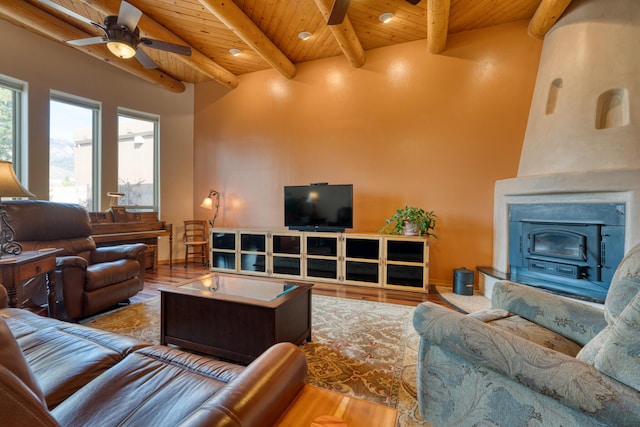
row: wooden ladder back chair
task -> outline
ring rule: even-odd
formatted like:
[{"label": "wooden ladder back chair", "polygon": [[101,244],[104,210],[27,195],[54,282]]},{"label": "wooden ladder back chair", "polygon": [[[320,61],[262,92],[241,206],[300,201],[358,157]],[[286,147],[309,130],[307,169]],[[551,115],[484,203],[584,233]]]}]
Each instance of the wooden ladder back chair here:
[{"label": "wooden ladder back chair", "polygon": [[208,253],[209,245],[207,229],[207,221],[203,220],[186,220],[184,223],[184,227],[183,242],[185,246],[185,268],[187,267],[190,256],[195,259],[200,259],[203,265],[208,265]]}]

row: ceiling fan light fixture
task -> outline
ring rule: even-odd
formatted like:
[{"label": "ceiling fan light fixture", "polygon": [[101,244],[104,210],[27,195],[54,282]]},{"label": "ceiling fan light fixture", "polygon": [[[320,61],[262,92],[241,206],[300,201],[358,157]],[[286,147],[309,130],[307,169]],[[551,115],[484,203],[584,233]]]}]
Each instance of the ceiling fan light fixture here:
[{"label": "ceiling fan light fixture", "polygon": [[128,44],[124,42],[120,41],[110,41],[106,43],[108,48],[115,56],[125,59],[133,58],[136,54],[136,49]]},{"label": "ceiling fan light fixture", "polygon": [[237,48],[231,48],[230,50],[229,48],[229,53],[234,56],[238,56],[242,54],[242,50]]},{"label": "ceiling fan light fixture", "polygon": [[298,36],[301,40],[305,41],[311,38],[312,37],[312,33],[307,31],[303,31],[299,33]]},{"label": "ceiling fan light fixture", "polygon": [[386,13],[382,13],[379,17],[380,22],[385,23],[385,24],[390,22],[394,18],[394,14],[390,12],[384,12]]}]

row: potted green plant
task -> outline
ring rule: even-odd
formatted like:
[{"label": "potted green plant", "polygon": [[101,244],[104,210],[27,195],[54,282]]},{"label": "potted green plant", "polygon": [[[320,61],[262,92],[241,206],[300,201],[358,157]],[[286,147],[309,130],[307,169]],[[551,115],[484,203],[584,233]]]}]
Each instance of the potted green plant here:
[{"label": "potted green plant", "polygon": [[432,211],[427,211],[423,209],[406,205],[403,209],[398,209],[393,216],[386,220],[385,225],[380,231],[384,233],[394,234],[417,235],[421,235],[438,237],[431,232],[436,226],[436,219],[437,215]]}]

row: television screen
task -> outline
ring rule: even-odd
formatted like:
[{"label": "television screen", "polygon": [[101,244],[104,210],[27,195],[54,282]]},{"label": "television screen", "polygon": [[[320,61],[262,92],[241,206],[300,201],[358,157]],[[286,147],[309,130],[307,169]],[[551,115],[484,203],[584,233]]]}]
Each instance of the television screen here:
[{"label": "television screen", "polygon": [[353,228],[353,216],[352,212],[353,202],[353,188],[351,184],[345,185],[311,184],[303,186],[285,186],[284,191],[284,200],[285,224],[289,229],[300,230],[331,231],[342,231],[346,228]]}]

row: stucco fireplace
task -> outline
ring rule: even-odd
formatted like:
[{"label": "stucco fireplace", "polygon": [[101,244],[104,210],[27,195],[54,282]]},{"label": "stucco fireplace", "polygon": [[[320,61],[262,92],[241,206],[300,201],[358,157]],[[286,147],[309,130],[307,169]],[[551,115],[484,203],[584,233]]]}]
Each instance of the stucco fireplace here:
[{"label": "stucco fireplace", "polygon": [[[610,205],[622,213],[617,219],[622,231],[609,239],[623,254],[640,242],[640,132],[638,125],[640,121],[640,58],[637,54],[637,41],[640,37],[640,3],[636,0],[573,0],[570,7],[545,38],[517,177],[496,182],[494,194],[494,249],[493,270],[506,274],[523,262],[510,259],[510,211],[512,207],[527,205],[567,206],[585,204]],[[491,279],[486,277],[481,283],[483,294],[490,296],[492,289]],[[557,219],[561,222],[573,222],[570,208],[566,217]],[[578,277],[586,271],[579,268],[574,272]]]}]

